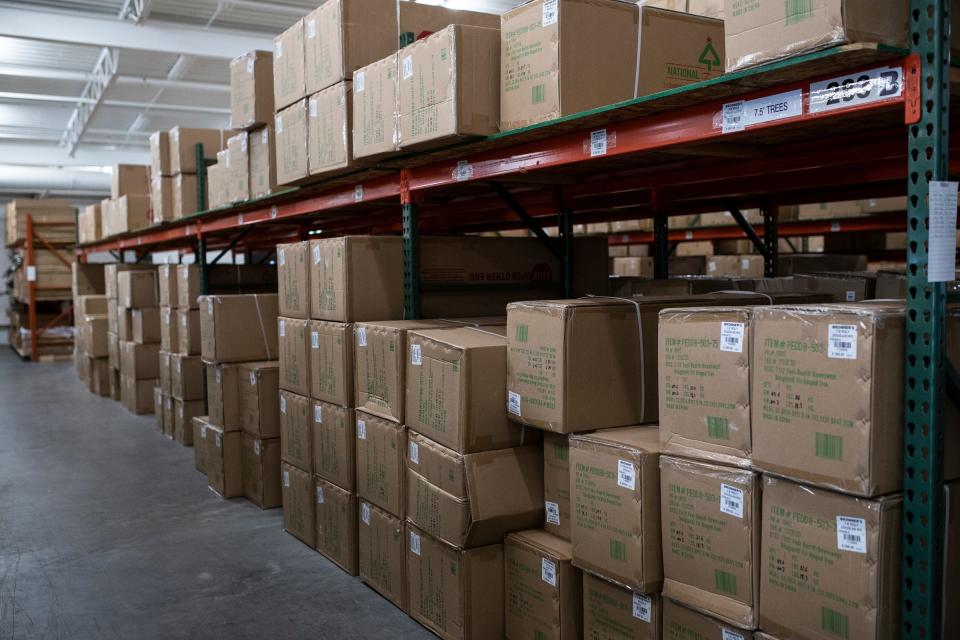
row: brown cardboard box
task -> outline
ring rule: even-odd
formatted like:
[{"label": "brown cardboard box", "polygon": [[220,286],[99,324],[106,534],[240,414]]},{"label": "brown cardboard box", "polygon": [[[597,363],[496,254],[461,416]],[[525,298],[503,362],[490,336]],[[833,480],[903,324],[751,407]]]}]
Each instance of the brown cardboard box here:
[{"label": "brown cardboard box", "polygon": [[[262,293],[277,293],[276,268],[269,265],[221,265],[208,267],[207,280],[208,295],[228,295]],[[179,265],[178,270],[178,308],[198,308],[200,291],[199,272],[196,265]]]},{"label": "brown cardboard box", "polygon": [[311,318],[345,322],[356,321],[387,320],[402,317],[403,299],[402,270],[397,267],[402,264],[402,243],[394,237],[358,236],[342,237],[311,241],[311,255],[310,280],[313,284],[311,296]]},{"label": "brown cardboard box", "polygon": [[204,366],[199,356],[188,356],[180,354],[170,354],[170,361],[171,389],[170,395],[183,400],[204,400]]},{"label": "brown cardboard box", "polygon": [[[118,313],[117,335],[121,341],[132,341],[133,335],[132,310],[118,305]],[[95,329],[99,328],[95,321],[88,321],[88,325]]]},{"label": "brown cardboard box", "polygon": [[280,185],[294,184],[309,176],[308,163],[308,140],[307,101],[303,99],[296,102],[280,111],[276,114],[274,122],[276,171],[277,181]]},{"label": "brown cardboard box", "polygon": [[277,321],[278,325],[278,338],[280,381],[280,388],[305,396],[311,394],[311,333],[308,320],[279,317]]},{"label": "brown cardboard box", "polygon": [[78,240],[80,244],[98,241],[102,236],[102,229],[101,204],[92,204],[81,210],[78,215]]},{"label": "brown cardboard box", "polygon": [[159,378],[159,344],[138,344],[131,341],[120,341],[120,368],[122,375],[138,380]]},{"label": "brown cardboard box", "polygon": [[653,277],[653,258],[649,257],[615,257],[613,260],[613,275],[629,277]]},{"label": "brown cardboard box", "polygon": [[138,379],[120,374],[120,388],[121,402],[123,406],[133,413],[138,414],[149,414],[153,409],[153,390],[157,384],[156,378],[144,379]]},{"label": "brown cardboard box", "polygon": [[764,476],[761,541],[760,627],[775,635],[821,639],[841,637],[858,638],[897,638],[900,630],[900,563],[902,503],[899,495],[870,500],[835,493]]},{"label": "brown cardboard box", "polygon": [[779,257],[778,266],[778,276],[790,276],[798,273],[835,272],[866,271],[867,266],[867,256],[854,254],[850,255],[836,254],[811,253],[809,254],[784,254]]},{"label": "brown cardboard box", "polygon": [[764,258],[760,255],[717,255],[706,257],[706,276],[721,276],[764,277]]},{"label": "brown cardboard box", "polygon": [[274,38],[273,67],[273,85],[274,107],[278,111],[301,99],[306,95],[305,72],[304,25],[302,19],[297,21],[282,33]]},{"label": "brown cardboard box", "polygon": [[313,404],[309,398],[286,391],[279,392],[281,455],[281,461],[293,465],[311,474],[315,471],[313,467],[312,426]]},{"label": "brown cardboard box", "polygon": [[172,176],[171,166],[170,145],[168,132],[164,131],[155,131],[149,137],[151,156],[150,174],[154,179],[159,176]]},{"label": "brown cardboard box", "polygon": [[356,491],[356,450],[357,442],[354,409],[315,400],[312,411],[312,434],[313,470],[318,476],[351,492]]},{"label": "brown cardboard box", "polygon": [[460,10],[452,10],[443,6],[417,3],[400,3],[398,17],[400,35],[404,42],[409,42],[425,33],[431,33],[439,31],[452,24],[463,25],[469,25],[494,29],[499,28],[500,22],[499,16],[495,14],[474,11]]},{"label": "brown cardboard box", "polygon": [[242,473],[243,489],[243,496],[262,509],[267,509],[281,506],[282,502],[281,494],[280,445],[280,438],[274,438],[262,440],[244,432],[242,436],[242,453],[243,469]]},{"label": "brown cardboard box", "polygon": [[169,307],[160,307],[161,324],[160,329],[161,337],[160,342],[162,351],[175,352],[179,350],[179,337],[178,333],[179,325],[178,318],[175,310]]},{"label": "brown cardboard box", "polygon": [[353,72],[353,126],[352,137],[353,157],[357,159],[364,158],[372,161],[391,154],[397,150],[399,136],[397,115],[398,103],[398,54],[394,53]]},{"label": "brown cardboard box", "polygon": [[753,310],[752,416],[753,462],[758,469],[867,497],[892,492],[902,488],[903,432],[903,347],[904,315],[902,303],[889,302],[836,305],[763,307]]},{"label": "brown cardboard box", "polygon": [[733,0],[726,0],[725,7],[726,28],[726,68],[728,72],[811,51],[849,42],[877,42],[903,48],[907,47],[908,6],[903,3],[893,3],[887,11],[874,11],[872,3],[847,0],[840,2],[816,0],[785,7],[774,0],[764,0],[742,5]]},{"label": "brown cardboard box", "polygon": [[196,309],[178,309],[176,313],[176,320],[178,327],[176,332],[177,336],[177,349],[180,354],[198,354],[201,352],[202,338],[200,324],[200,312]]},{"label": "brown cardboard box", "polygon": [[118,297],[118,305],[129,309],[136,308],[158,307],[158,298],[156,276],[155,270],[145,271],[124,271],[117,274]]},{"label": "brown cardboard box", "polygon": [[191,401],[185,401],[178,398],[173,398],[173,439],[177,442],[186,446],[191,446],[193,442],[192,438],[193,434],[192,423],[193,418],[204,414],[204,404],[203,400]]},{"label": "brown cardboard box", "polygon": [[101,215],[101,224],[104,237],[127,233],[148,227],[151,223],[149,188],[147,193],[143,195],[135,195],[131,194],[125,195],[113,201],[107,212]]},{"label": "brown cardboard box", "polygon": [[361,499],[368,501],[399,517],[404,517],[406,479],[405,474],[405,459],[407,451],[407,435],[405,427],[358,410],[354,413],[356,417],[356,459],[357,493]]},{"label": "brown cardboard box", "polygon": [[[199,416],[192,419],[193,430],[194,460],[196,470],[206,474],[208,465],[208,428],[216,427],[209,422],[208,416]],[[160,404],[162,408],[162,393],[160,396]],[[210,433],[211,439],[214,433],[211,429]],[[157,411],[157,413],[162,415],[162,411]],[[159,429],[162,433],[162,424]]]},{"label": "brown cardboard box", "polygon": [[205,129],[178,127],[169,130],[170,156],[170,171],[171,175],[182,174],[196,174],[196,144],[203,144],[204,160],[216,160],[217,152],[224,148],[224,143],[221,129]]},{"label": "brown cardboard box", "polygon": [[511,640],[530,638],[542,638],[546,640],[570,640],[582,638],[582,618],[583,604],[581,571],[572,565],[572,548],[570,543],[541,530],[530,530],[508,534],[504,540],[505,600],[505,637]]},{"label": "brown cardboard box", "polygon": [[152,212],[151,221],[154,224],[159,224],[165,222],[174,220],[173,183],[175,179],[171,176],[154,175],[151,182],[150,203]]},{"label": "brown cardboard box", "polygon": [[408,543],[404,521],[361,499],[359,504],[358,559],[358,570],[361,580],[402,610],[407,611],[407,583],[406,574],[407,564],[406,551]]},{"label": "brown cardboard box", "polygon": [[241,365],[238,374],[237,382],[239,389],[241,425],[242,430],[260,438],[280,437],[279,395],[278,378],[279,380],[278,364],[275,360],[262,362],[249,362]]},{"label": "brown cardboard box", "polygon": [[228,151],[227,160],[227,166],[229,173],[228,197],[230,202],[243,202],[250,199],[250,169],[248,147],[248,132],[242,132],[228,139],[227,147]]},{"label": "brown cardboard box", "polygon": [[573,514],[571,529],[573,561],[576,566],[596,573],[640,593],[659,593],[663,578],[660,526],[659,436],[656,427],[630,427],[571,436],[569,440],[571,474],[571,507]]},{"label": "brown cardboard box", "polygon": [[504,577],[503,546],[501,542],[468,550],[459,549],[433,537],[414,526],[408,524],[407,572],[410,616],[445,640],[478,640],[501,637],[504,629]]},{"label": "brown cardboard box", "polygon": [[216,209],[229,205],[229,196],[228,192],[229,180],[229,171],[227,167],[228,150],[221,150],[217,155],[217,162],[207,168],[207,201],[208,209]]},{"label": "brown cardboard box", "polygon": [[[154,387],[154,406],[155,428],[158,432],[163,433],[163,408],[164,400],[162,391],[160,387]],[[109,377],[112,377],[108,372],[108,387],[110,382]],[[108,389],[108,398],[110,394],[109,387]],[[200,462],[194,461],[198,464]]]},{"label": "brown cardboard box", "polygon": [[570,526],[571,518],[569,444],[566,435],[544,432],[543,437],[544,483],[544,505],[545,517],[544,530],[565,540],[571,539]]},{"label": "brown cardboard box", "polygon": [[[172,378],[170,364],[171,354],[161,349],[158,354],[158,371],[159,387],[164,395],[168,396],[172,396]],[[119,350],[119,342],[118,347]]]},{"label": "brown cardboard box", "polygon": [[274,111],[273,52],[255,50],[233,59],[230,64],[231,94],[231,112],[230,127],[235,130],[250,130],[271,123]]},{"label": "brown cardboard box", "polygon": [[159,343],[161,338],[160,311],[159,307],[151,307],[147,308],[136,308],[131,310],[132,330],[132,337],[133,341],[139,344],[150,344]]},{"label": "brown cardboard box", "polygon": [[498,30],[462,25],[451,25],[404,48],[400,53],[399,96],[399,148],[404,149],[428,148],[448,143],[458,138],[490,135],[497,132],[500,112],[497,69],[500,63],[500,35]]},{"label": "brown cardboard box", "polygon": [[177,174],[173,179],[172,187],[173,209],[173,219],[177,220],[195,213],[199,210],[197,180],[195,174]]},{"label": "brown cardboard box", "polygon": [[756,639],[752,632],[736,628],[725,624],[718,619],[702,614],[664,598],[662,609],[662,621],[663,637],[678,640],[747,640]]},{"label": "brown cardboard box", "polygon": [[793,279],[797,288],[811,292],[829,295],[834,302],[855,302],[875,298],[876,274],[871,272],[851,273],[819,273],[815,275],[801,274],[794,274]]},{"label": "brown cardboard box", "polygon": [[584,638],[600,640],[660,640],[660,634],[662,614],[662,598],[658,595],[645,595],[632,592],[602,578],[586,573],[583,577]]},{"label": "brown cardboard box", "polygon": [[667,9],[722,19],[724,14],[724,4],[723,0],[641,0],[641,4]]},{"label": "brown cardboard box", "polygon": [[239,497],[243,494],[241,456],[241,440],[239,432],[224,432],[215,425],[208,425],[205,443],[208,484],[211,489],[223,498]]},{"label": "brown cardboard box", "polygon": [[759,473],[662,455],[660,459],[664,583],[663,594],[675,601],[741,628],[752,629],[758,627],[761,495]]},{"label": "brown cardboard box", "polygon": [[351,346],[353,324],[319,321],[310,321],[308,326],[310,331],[310,365],[311,397],[343,406],[353,406],[353,350]]},{"label": "brown cardboard box", "polygon": [[117,335],[107,332],[107,339],[108,364],[111,368],[119,370],[119,339]]},{"label": "brown cardboard box", "polygon": [[162,264],[157,267],[158,297],[158,302],[160,307],[176,307],[178,302],[177,287],[178,280],[177,273],[177,269],[178,265],[172,264]]},{"label": "brown cardboard box", "polygon": [[249,139],[250,173],[250,183],[251,199],[256,199],[269,195],[277,190],[277,179],[276,146],[273,131],[273,121],[271,124],[251,132]]},{"label": "brown cardboard box", "polygon": [[163,434],[168,438],[173,439],[174,435],[174,430],[175,414],[172,396],[165,395],[164,398]]},{"label": "brown cardboard box", "polygon": [[458,452],[468,453],[523,445],[525,432],[509,421],[503,409],[506,403],[505,390],[507,341],[503,334],[503,327],[459,327],[417,330],[408,333],[409,355],[406,365],[406,396],[405,425]]},{"label": "brown cardboard box", "polygon": [[210,422],[228,431],[241,429],[241,418],[239,390],[240,373],[238,365],[230,364],[206,364],[207,400]]},{"label": "brown cardboard box", "polygon": [[358,575],[358,499],[356,495],[322,479],[316,477],[315,484],[316,549],[322,554],[351,575]]},{"label": "brown cardboard box", "polygon": [[118,369],[111,367],[109,376],[110,380],[110,398],[115,401],[120,402],[122,401],[122,383],[120,374]]},{"label": "brown cardboard box", "polygon": [[660,441],[663,452],[703,459],[744,467],[749,466],[752,454],[750,387],[752,331],[751,327],[752,309],[743,307],[708,307],[665,310],[660,312],[659,329],[658,366],[661,378],[659,401]]},{"label": "brown cardboard box", "polygon": [[277,259],[279,307],[280,315],[289,318],[309,318],[310,306],[310,290],[309,269],[310,241],[277,245]]},{"label": "brown cardboard box", "polygon": [[106,315],[108,312],[108,298],[104,295],[81,295],[75,297],[75,309],[78,316],[95,315]]},{"label": "brown cardboard box", "polygon": [[718,19],[681,13],[648,6],[640,7],[639,61],[637,71],[638,75],[635,96],[642,96],[718,77],[724,73],[724,22]]},{"label": "brown cardboard box", "polygon": [[344,81],[320,91],[308,97],[308,169],[311,176],[319,175],[333,176],[353,169],[355,165],[351,149],[352,94],[350,81]]},{"label": "brown cardboard box", "polygon": [[537,526],[542,522],[541,497],[543,493],[542,451],[538,445],[462,455],[409,430],[406,462],[407,516],[409,521],[432,536],[457,548],[472,548],[500,542],[506,533]]},{"label": "brown cardboard box", "polygon": [[26,230],[27,214],[32,215],[35,223],[46,223],[51,222],[66,223],[61,227],[49,227],[44,237],[51,242],[55,241],[72,244],[75,240],[76,230],[75,226],[77,210],[70,201],[65,199],[45,198],[21,198],[12,200],[7,203],[6,210],[5,245],[10,246],[24,242],[26,238]]},{"label": "brown cardboard box", "polygon": [[945,513],[944,518],[945,532],[944,536],[943,593],[943,626],[941,634],[942,638],[955,638],[960,631],[960,612],[954,604],[960,596],[960,482],[945,483],[944,492]]},{"label": "brown cardboard box", "polygon": [[315,514],[315,489],[312,477],[306,472],[286,463],[281,463],[282,483],[283,523],[286,531],[306,544],[311,547],[316,547],[315,529],[316,525]]},{"label": "brown cardboard box", "polygon": [[111,196],[114,200],[126,195],[136,195],[141,196],[150,194],[150,189],[148,173],[149,167],[145,165],[115,164],[111,176]]},{"label": "brown cardboard box", "polygon": [[175,267],[177,283],[176,288],[176,298],[171,302],[171,306],[183,309],[194,308],[199,308],[198,304],[199,288],[199,270],[197,264],[182,264]]},{"label": "brown cardboard box", "polygon": [[240,295],[202,296],[200,307],[201,351],[204,361],[217,363],[268,360],[278,357],[278,337],[275,330],[278,313],[278,299],[276,294],[249,294]]},{"label": "brown cardboard box", "polygon": [[107,358],[95,358],[92,363],[92,386],[91,391],[96,395],[103,397],[109,397],[110,393],[109,380],[109,364]]}]

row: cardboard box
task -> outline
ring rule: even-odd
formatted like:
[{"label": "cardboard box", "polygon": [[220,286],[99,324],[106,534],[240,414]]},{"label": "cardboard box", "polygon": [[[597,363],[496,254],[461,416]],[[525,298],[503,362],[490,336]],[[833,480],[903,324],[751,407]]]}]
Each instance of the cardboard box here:
[{"label": "cardboard box", "polygon": [[102,237],[101,204],[93,204],[87,206],[80,211],[78,215],[78,240],[80,244],[98,241]]},{"label": "cardboard box", "polygon": [[178,302],[177,287],[178,280],[177,273],[177,269],[178,265],[172,264],[162,264],[157,267],[158,296],[159,306],[164,307],[176,307]]},{"label": "cardboard box", "polygon": [[172,176],[169,136],[166,131],[156,131],[150,134],[149,139],[151,154],[150,174],[154,179],[159,176]]},{"label": "cardboard box", "polygon": [[716,255],[706,258],[706,275],[713,276],[722,276],[764,277],[764,258],[760,255]]},{"label": "cardboard box", "polygon": [[757,640],[756,636],[750,631],[741,629],[725,624],[718,619],[702,614],[664,598],[662,608],[662,622],[663,636],[667,638],[709,640]]},{"label": "cardboard box", "polygon": [[372,161],[389,155],[398,149],[399,134],[398,127],[398,59],[398,54],[394,53],[382,59],[360,68],[353,72],[353,114],[352,149],[354,158]]},{"label": "cardboard box", "polygon": [[641,0],[641,4],[667,9],[722,19],[724,15],[724,4],[723,0]]},{"label": "cardboard box", "polygon": [[343,406],[353,406],[353,350],[351,346],[353,325],[348,323],[312,321],[308,324],[310,332],[310,365],[311,397]]},{"label": "cardboard box", "polygon": [[391,515],[372,504],[361,499],[359,506],[358,547],[358,572],[362,581],[375,590],[400,609],[406,611],[408,602],[408,588],[406,574],[407,564],[406,551],[408,543],[404,521]]},{"label": "cardboard box", "polygon": [[[726,68],[728,72],[840,44],[855,42],[876,42],[907,49],[908,6],[897,2],[884,12],[873,11],[873,4],[853,1],[833,2],[818,0],[785,7],[773,0],[763,0],[743,5],[731,0],[726,0],[725,7],[726,28]],[[823,102],[828,99],[830,95],[824,95]]]},{"label": "cardboard box", "polygon": [[649,257],[615,257],[613,260],[613,275],[629,277],[653,277],[654,273],[653,268],[653,258]]},{"label": "cardboard box", "polygon": [[159,344],[140,344],[130,341],[120,341],[120,368],[122,375],[138,380],[159,378]]},{"label": "cardboard box", "polygon": [[662,615],[662,598],[658,595],[645,595],[632,592],[602,578],[586,573],[583,577],[583,614],[584,638],[595,638],[599,640],[660,640],[660,634]]},{"label": "cardboard box", "polygon": [[311,391],[311,373],[310,368],[312,351],[311,332],[308,326],[310,322],[306,320],[278,317],[280,388],[305,396],[309,395]]},{"label": "cardboard box", "polygon": [[529,530],[523,532],[507,534],[504,541],[505,599],[505,637],[509,639],[536,638],[555,640],[570,640],[582,638],[582,620],[583,604],[581,571],[572,565],[572,548],[570,543],[541,530]]},{"label": "cardboard box", "polygon": [[313,478],[306,472],[286,463],[281,463],[282,485],[283,524],[286,531],[312,548],[316,546],[316,537],[315,502],[314,498],[315,492]]},{"label": "cardboard box", "polygon": [[344,322],[382,320],[402,317],[403,304],[402,270],[397,267],[402,264],[402,243],[399,238],[370,236],[346,236],[311,241],[311,254],[310,281],[314,284],[311,299],[311,318]]},{"label": "cardboard box", "polygon": [[225,432],[215,425],[207,425],[208,434],[205,441],[207,473],[209,487],[223,498],[230,498],[242,496],[243,492],[241,453],[241,434],[237,432]]},{"label": "cardboard box", "polygon": [[301,99],[306,95],[305,72],[304,24],[302,19],[297,21],[282,33],[274,38],[273,67],[273,98],[275,110],[278,111]]},{"label": "cardboard box", "polygon": [[107,332],[107,339],[108,363],[111,368],[119,370],[120,363],[119,352],[119,339],[117,335]]},{"label": "cardboard box", "polygon": [[250,169],[248,147],[248,132],[242,132],[228,139],[227,167],[229,171],[229,183],[228,190],[230,203],[243,202],[250,199]]},{"label": "cardboard box", "polygon": [[822,273],[814,275],[798,274],[792,276],[797,288],[811,292],[829,295],[834,302],[856,302],[874,298],[877,275],[871,272],[851,272],[847,273]]},{"label": "cardboard box", "polygon": [[166,395],[164,397],[163,433],[168,438],[173,440],[174,434],[174,430],[175,414],[172,396]]},{"label": "cardboard box", "polygon": [[207,402],[210,421],[226,431],[241,430],[241,420],[239,382],[240,378],[239,366],[232,364],[206,364],[206,380]]},{"label": "cardboard box", "polygon": [[208,210],[218,209],[227,205],[229,200],[228,193],[228,170],[226,166],[228,151],[224,150],[217,153],[217,162],[207,168],[206,195]]},{"label": "cardboard box", "polygon": [[500,63],[500,35],[498,30],[462,25],[451,25],[404,48],[400,53],[399,96],[399,147],[404,150],[435,147],[460,138],[489,135],[497,132],[500,112],[497,69]]},{"label": "cardboard box", "polygon": [[903,443],[903,348],[904,314],[902,305],[893,301],[844,305],[791,306],[756,308],[753,319],[752,415],[753,463],[758,469],[867,497],[897,491],[902,487]]},{"label": "cardboard box", "polygon": [[900,587],[902,503],[899,495],[870,500],[835,493],[764,476],[761,541],[760,626],[772,634],[789,637],[829,638],[833,637],[868,638],[896,637],[900,626]]},{"label": "cardboard box", "polygon": [[[207,440],[208,428],[215,426],[210,423],[207,416],[199,416],[193,418],[192,423],[193,427],[194,459],[195,468],[202,473],[207,474],[208,458],[208,444]],[[159,405],[155,401],[155,412],[161,416],[161,424],[158,430],[162,431],[162,407],[163,401],[158,389],[157,398]],[[213,437],[212,429],[209,434]]]},{"label": "cardboard box", "polygon": [[77,210],[69,200],[50,198],[19,198],[7,202],[6,209],[5,245],[10,246],[24,243],[26,236],[27,215],[32,215],[35,223],[66,223],[60,227],[49,227],[44,235],[48,242],[55,242],[73,244],[76,239],[76,220]]},{"label": "cardboard box", "polygon": [[456,548],[473,548],[500,542],[506,533],[537,526],[542,522],[541,497],[543,493],[542,451],[538,445],[462,455],[409,430],[406,462],[407,516],[409,521],[432,536]]},{"label": "cardboard box", "polygon": [[161,307],[160,310],[161,323],[160,328],[160,338],[161,350],[169,352],[175,352],[179,351],[179,320],[175,310],[169,307]]},{"label": "cardboard box", "polygon": [[200,312],[196,309],[178,309],[176,313],[176,319],[178,325],[177,332],[177,351],[182,354],[200,354],[202,347],[202,336],[200,324]]},{"label": "cardboard box", "polygon": [[819,272],[848,272],[865,271],[867,267],[867,256],[854,254],[850,255],[815,253],[809,254],[785,254],[780,256],[778,262],[778,276],[789,276],[799,273],[809,274]]},{"label": "cardboard box", "polygon": [[316,400],[312,407],[312,449],[313,459],[312,466],[315,474],[328,481],[352,493],[356,490],[356,452],[357,442],[354,409],[339,406]]},{"label": "cardboard box", "polygon": [[276,171],[277,181],[280,185],[296,184],[308,177],[308,138],[307,101],[302,99],[285,108],[276,114],[274,122]]},{"label": "cardboard box", "polygon": [[351,149],[352,94],[350,81],[344,81],[320,91],[308,97],[308,169],[311,176],[319,175],[332,176],[352,170],[355,166]]},{"label": "cardboard box", "polygon": [[[208,295],[229,295],[263,293],[275,293],[277,289],[276,278],[276,268],[270,265],[221,265],[208,267],[207,280]],[[200,292],[199,273],[196,265],[178,265],[178,308],[198,308]]]},{"label": "cardboard box", "polygon": [[569,446],[567,436],[546,431],[543,435],[544,495],[544,507],[545,517],[544,530],[565,540],[571,540],[570,525],[571,519]]},{"label": "cardboard box", "polygon": [[199,308],[198,304],[199,290],[199,267],[195,264],[180,264],[173,267],[177,284],[171,287],[171,291],[175,290],[177,296],[171,300],[170,306],[187,309],[190,308]]},{"label": "cardboard box", "polygon": [[192,418],[205,414],[205,409],[203,400],[193,401],[185,401],[178,398],[173,398],[173,439],[177,442],[186,446],[191,446],[193,442],[192,438],[193,434],[192,423]]},{"label": "cardboard box", "polygon": [[708,307],[663,310],[659,317],[658,365],[662,387],[659,397],[660,440],[662,452],[719,462],[742,467],[749,466],[752,454],[750,386],[752,331],[751,324],[752,308]]},{"label": "cardboard box", "polygon": [[261,198],[271,194],[277,190],[276,145],[273,132],[273,121],[271,124],[251,132],[249,139],[250,182],[251,199]]},{"label": "cardboard box", "polygon": [[[132,341],[133,335],[132,310],[118,305],[117,335],[121,341]],[[88,323],[92,328],[96,328],[96,322]]]},{"label": "cardboard box", "polygon": [[170,354],[171,396],[187,401],[196,400],[200,401],[204,400],[204,366],[199,356],[188,356],[180,354]]},{"label": "cardboard box", "polygon": [[356,495],[322,479],[315,478],[316,549],[323,555],[351,575],[358,575],[358,499]]},{"label": "cardboard box", "polygon": [[662,455],[660,459],[664,583],[663,594],[675,601],[741,628],[752,629],[758,627],[761,495],[759,473]]},{"label": "cardboard box", "polygon": [[148,308],[136,308],[131,310],[132,330],[132,337],[133,341],[139,344],[150,344],[159,343],[161,338],[160,309],[156,307]]},{"label": "cardboard box", "polygon": [[357,493],[361,499],[370,502],[396,516],[402,518],[405,514],[405,495],[406,475],[405,461],[407,450],[407,435],[405,427],[358,410],[355,412],[356,424],[356,459]]},{"label": "cardboard box", "polygon": [[158,306],[158,299],[156,275],[155,271],[137,270],[139,271],[124,271],[117,274],[118,297],[118,305],[129,309],[136,308],[149,308]]},{"label": "cardboard box", "polygon": [[944,520],[945,532],[944,536],[943,593],[943,624],[941,638],[955,638],[960,631],[960,611],[952,604],[957,602],[957,598],[960,594],[960,482],[945,483],[944,490],[944,498],[945,510]]},{"label": "cardboard box", "polygon": [[174,178],[170,176],[155,175],[152,179],[151,184],[150,202],[152,211],[151,220],[152,224],[160,224],[164,222],[174,220],[173,184]]},{"label": "cardboard box", "polygon": [[203,144],[203,155],[205,160],[216,160],[217,152],[224,148],[224,140],[220,129],[209,129],[189,128],[177,126],[169,131],[170,154],[170,171],[171,175],[182,174],[196,174],[196,144]]},{"label": "cardboard box", "polygon": [[198,192],[198,186],[195,174],[177,174],[173,179],[172,185],[173,211],[173,219],[177,220],[195,213],[199,211]]},{"label": "cardboard box", "polygon": [[571,475],[571,508],[574,515],[571,524],[572,553],[575,566],[598,574],[640,593],[659,593],[663,580],[662,557],[660,539],[660,517],[659,438],[656,427],[630,427],[571,436],[569,440]]},{"label": "cardboard box", "polygon": [[156,378],[146,379],[138,379],[120,374],[120,390],[121,402],[126,409],[135,414],[149,414],[153,409],[153,390],[157,383]]},{"label": "cardboard box", "polygon": [[279,312],[281,316],[289,318],[309,318],[310,306],[310,282],[309,277],[310,241],[277,245],[277,259],[279,307]]},{"label": "cardboard box", "polygon": [[278,357],[278,337],[275,331],[278,314],[278,299],[276,294],[202,296],[200,303],[201,352],[204,361],[215,363],[269,360]]},{"label": "cardboard box", "polygon": [[123,234],[142,229],[151,225],[150,193],[149,195],[149,187],[147,193],[142,195],[135,195],[131,194],[125,195],[113,201],[107,213],[102,215],[101,223],[104,237]]},{"label": "cardboard box", "polygon": [[96,395],[103,397],[109,397],[110,393],[109,380],[109,366],[107,358],[97,358],[92,360],[92,365],[91,369],[92,377],[91,391]]},{"label": "cardboard box", "polygon": [[75,297],[75,310],[78,316],[97,315],[106,315],[108,312],[108,298],[104,295],[81,295]]},{"label": "cardboard box", "polygon": [[[164,403],[162,391],[160,387],[154,387],[154,406],[155,428],[158,432],[163,433],[163,405]],[[195,459],[195,464],[199,465],[201,462]],[[108,398],[110,394],[109,387],[108,389]],[[108,387],[109,385],[109,378],[108,380]]]},{"label": "cardboard box", "polygon": [[311,474],[315,472],[313,465],[314,458],[312,444],[313,404],[309,398],[282,390],[279,392],[281,455],[281,461],[293,465]]},{"label": "cardboard box", "polygon": [[148,166],[144,165],[119,164],[113,166],[111,177],[111,196],[114,200],[126,195],[136,195],[141,196],[150,194]]},{"label": "cardboard box", "polygon": [[274,113],[273,76],[273,52],[255,50],[233,59],[230,64],[231,128],[235,130],[251,130],[271,122]]},{"label": "cardboard box", "polygon": [[242,436],[242,469],[243,496],[263,510],[281,506],[282,502],[281,492],[280,447],[280,438],[274,438],[261,440],[243,431]]},{"label": "cardboard box", "polygon": [[433,537],[414,526],[408,524],[407,578],[410,607],[409,615],[445,640],[477,640],[502,637],[504,626],[504,569],[503,546],[501,542],[468,550],[459,549]]},{"label": "cardboard box", "polygon": [[[172,378],[170,364],[170,353],[161,349],[158,354],[158,373],[159,387],[164,395],[168,396],[172,396]],[[119,352],[119,342],[118,347]],[[119,355],[118,360],[119,363]]]},{"label": "cardboard box", "polygon": [[238,374],[237,383],[239,388],[241,427],[243,431],[264,439],[280,436],[279,391],[278,381],[279,375],[277,361],[264,361],[262,362],[249,362],[241,365]]}]

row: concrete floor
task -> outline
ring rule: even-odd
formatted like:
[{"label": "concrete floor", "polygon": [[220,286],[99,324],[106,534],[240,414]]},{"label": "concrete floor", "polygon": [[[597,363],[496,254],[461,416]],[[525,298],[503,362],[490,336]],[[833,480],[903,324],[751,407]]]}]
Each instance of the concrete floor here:
[{"label": "concrete floor", "polygon": [[7,348],[0,348],[0,639],[43,638],[192,638],[430,638],[434,637],[370,589],[283,531],[281,510],[262,511],[243,499],[224,501],[209,491],[204,477],[193,469],[192,450],[169,441],[154,430],[152,417],[135,417],[115,402],[88,394],[69,364],[24,364]]}]

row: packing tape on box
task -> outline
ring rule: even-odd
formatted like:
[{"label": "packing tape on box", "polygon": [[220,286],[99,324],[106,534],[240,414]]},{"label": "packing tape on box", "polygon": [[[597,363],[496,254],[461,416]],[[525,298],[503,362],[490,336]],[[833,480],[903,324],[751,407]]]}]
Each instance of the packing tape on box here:
[{"label": "packing tape on box", "polygon": [[274,360],[267,337],[266,328],[263,321],[260,303],[260,296],[255,294],[254,299],[257,312],[258,320],[260,327],[261,335],[267,355],[267,360]]}]

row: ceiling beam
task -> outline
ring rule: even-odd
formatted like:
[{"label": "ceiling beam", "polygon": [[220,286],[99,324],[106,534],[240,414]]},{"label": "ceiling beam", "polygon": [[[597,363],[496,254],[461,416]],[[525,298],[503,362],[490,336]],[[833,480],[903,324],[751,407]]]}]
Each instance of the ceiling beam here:
[{"label": "ceiling beam", "polygon": [[[148,102],[105,99],[98,102],[101,106],[122,108],[141,109],[149,108],[155,110],[163,111],[203,113],[225,115],[231,113],[229,108],[203,106],[197,105],[183,105],[159,103],[153,104]],[[46,94],[40,94],[13,92],[0,92],[0,100],[19,101],[54,102],[65,103],[93,104],[97,102],[94,98]]]},{"label": "ceiling beam", "polygon": [[103,103],[106,93],[116,77],[119,61],[119,50],[104,47],[93,70],[93,78],[86,84],[65,128],[60,145],[68,149],[68,153],[72,155],[87,129],[99,106]]},{"label": "ceiling beam", "polygon": [[9,164],[45,166],[110,166],[118,163],[127,164],[150,164],[149,148],[145,147],[132,150],[103,147],[82,143],[77,149],[73,157],[69,156],[66,149],[60,147],[53,141],[48,144],[5,142],[0,145],[0,164]]},{"label": "ceiling beam", "polygon": [[[230,89],[229,84],[222,84],[190,81],[128,75],[116,75],[115,84],[134,85],[155,88],[181,89],[225,93],[229,93]],[[55,68],[4,64],[0,64],[0,76],[9,77],[26,77],[40,79],[59,80],[75,82],[87,82],[92,78],[93,74],[81,71],[74,71]]]},{"label": "ceiling beam", "polygon": [[196,28],[153,20],[141,25],[109,18],[100,18],[74,14],[9,7],[1,7],[0,12],[0,36],[102,47],[111,47],[224,59],[231,59],[255,49],[272,50],[272,38],[265,35],[246,32]]}]

